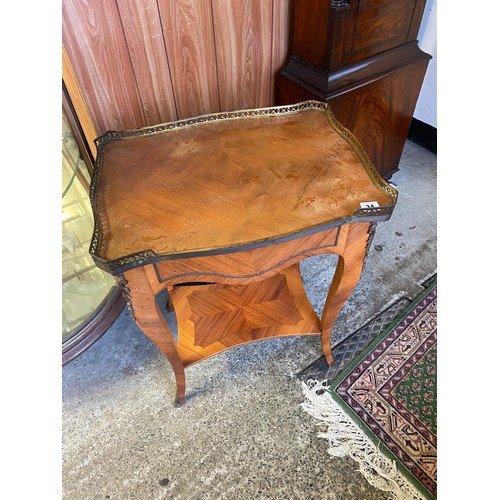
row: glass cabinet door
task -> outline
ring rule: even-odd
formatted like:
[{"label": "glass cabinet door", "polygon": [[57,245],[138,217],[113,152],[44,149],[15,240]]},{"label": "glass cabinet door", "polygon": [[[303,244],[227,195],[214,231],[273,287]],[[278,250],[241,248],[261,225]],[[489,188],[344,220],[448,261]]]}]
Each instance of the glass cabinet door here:
[{"label": "glass cabinet door", "polygon": [[114,320],[123,306],[120,287],[116,283],[112,276],[96,267],[89,253],[89,248],[94,222],[89,197],[90,175],[85,163],[81,158],[80,151],[66,116],[63,111],[62,122],[62,322],[63,364],[65,364],[82,352],[100,337]]}]

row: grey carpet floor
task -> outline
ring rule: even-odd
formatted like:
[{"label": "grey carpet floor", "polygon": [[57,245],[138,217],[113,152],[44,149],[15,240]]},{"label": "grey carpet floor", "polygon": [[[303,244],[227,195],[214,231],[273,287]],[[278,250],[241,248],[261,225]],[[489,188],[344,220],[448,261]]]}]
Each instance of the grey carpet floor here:
[{"label": "grey carpet floor", "polygon": [[[318,337],[281,338],[239,347],[187,369],[187,398],[184,407],[174,408],[175,387],[171,368],[158,350],[140,331],[126,308],[116,322],[100,340],[78,358],[63,368],[62,437],[63,500],[115,499],[312,499],[365,500],[386,499],[387,495],[369,485],[350,458],[334,459],[327,455],[327,444],[316,436],[316,422],[300,408],[303,398],[299,373],[322,357]],[[332,344],[344,339],[402,297],[414,298],[422,288],[421,283],[436,272],[436,156],[408,141],[398,171],[392,179],[399,191],[399,200],[391,220],[379,224],[359,284],[339,316],[332,333]],[[336,256],[317,256],[304,261],[301,266],[306,291],[314,308],[320,312],[336,265]],[[168,319],[173,326],[176,320],[171,313]]]}]

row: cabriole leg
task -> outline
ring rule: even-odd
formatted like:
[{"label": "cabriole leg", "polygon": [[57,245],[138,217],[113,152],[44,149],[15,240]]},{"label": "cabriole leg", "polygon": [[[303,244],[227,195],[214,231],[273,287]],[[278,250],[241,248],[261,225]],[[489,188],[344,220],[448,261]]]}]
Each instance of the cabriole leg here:
[{"label": "cabriole leg", "polygon": [[175,377],[177,393],[176,400],[176,405],[183,404],[185,399],[185,371],[183,363],[178,353],[175,339],[158,306],[153,292],[143,267],[127,271],[124,275],[125,284],[124,285],[129,296],[129,305],[132,311],[135,321],[142,331],[160,350],[167,358],[173,369]]},{"label": "cabriole leg", "polygon": [[329,365],[333,365],[333,358],[330,339],[333,325],[340,311],[358,283],[362,270],[369,240],[373,234],[371,223],[357,223],[349,225],[349,231],[343,252],[339,256],[337,267],[326,300],[320,323],[321,329],[321,337],[322,347],[325,358]]}]

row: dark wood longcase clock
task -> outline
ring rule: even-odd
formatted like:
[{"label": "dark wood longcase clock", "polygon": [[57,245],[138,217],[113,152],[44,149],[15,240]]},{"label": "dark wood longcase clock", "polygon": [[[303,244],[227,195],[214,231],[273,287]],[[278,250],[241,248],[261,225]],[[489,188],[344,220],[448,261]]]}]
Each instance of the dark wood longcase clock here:
[{"label": "dark wood longcase clock", "polygon": [[333,112],[342,124],[352,131],[361,142],[380,174],[387,178],[397,171],[403,148],[430,57],[418,47],[417,37],[426,0],[293,0],[291,48],[291,57],[279,76],[276,90],[277,104],[289,104],[313,98],[328,102]]}]

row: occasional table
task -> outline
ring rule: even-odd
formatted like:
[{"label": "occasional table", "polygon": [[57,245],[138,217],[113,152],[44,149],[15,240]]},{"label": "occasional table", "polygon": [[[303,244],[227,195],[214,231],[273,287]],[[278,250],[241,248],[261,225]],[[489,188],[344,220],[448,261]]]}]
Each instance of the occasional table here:
[{"label": "occasional table", "polygon": [[[397,191],[380,177],[356,138],[336,120],[326,102],[306,101],[299,104],[212,114],[133,130],[111,131],[96,139],[97,155],[90,193],[95,222],[90,251],[97,265],[122,283],[132,315],[139,327],[169,360],[175,374],[178,405],[185,401],[185,368],[229,348],[257,340],[290,335],[319,335],[327,363],[333,363],[330,335],[336,317],[359,280],[368,246],[378,221],[389,220],[397,199]],[[317,316],[306,296],[299,269],[300,260],[319,254],[339,254],[339,259],[321,317]],[[155,297],[165,288],[177,321],[177,332],[170,329]]]}]

